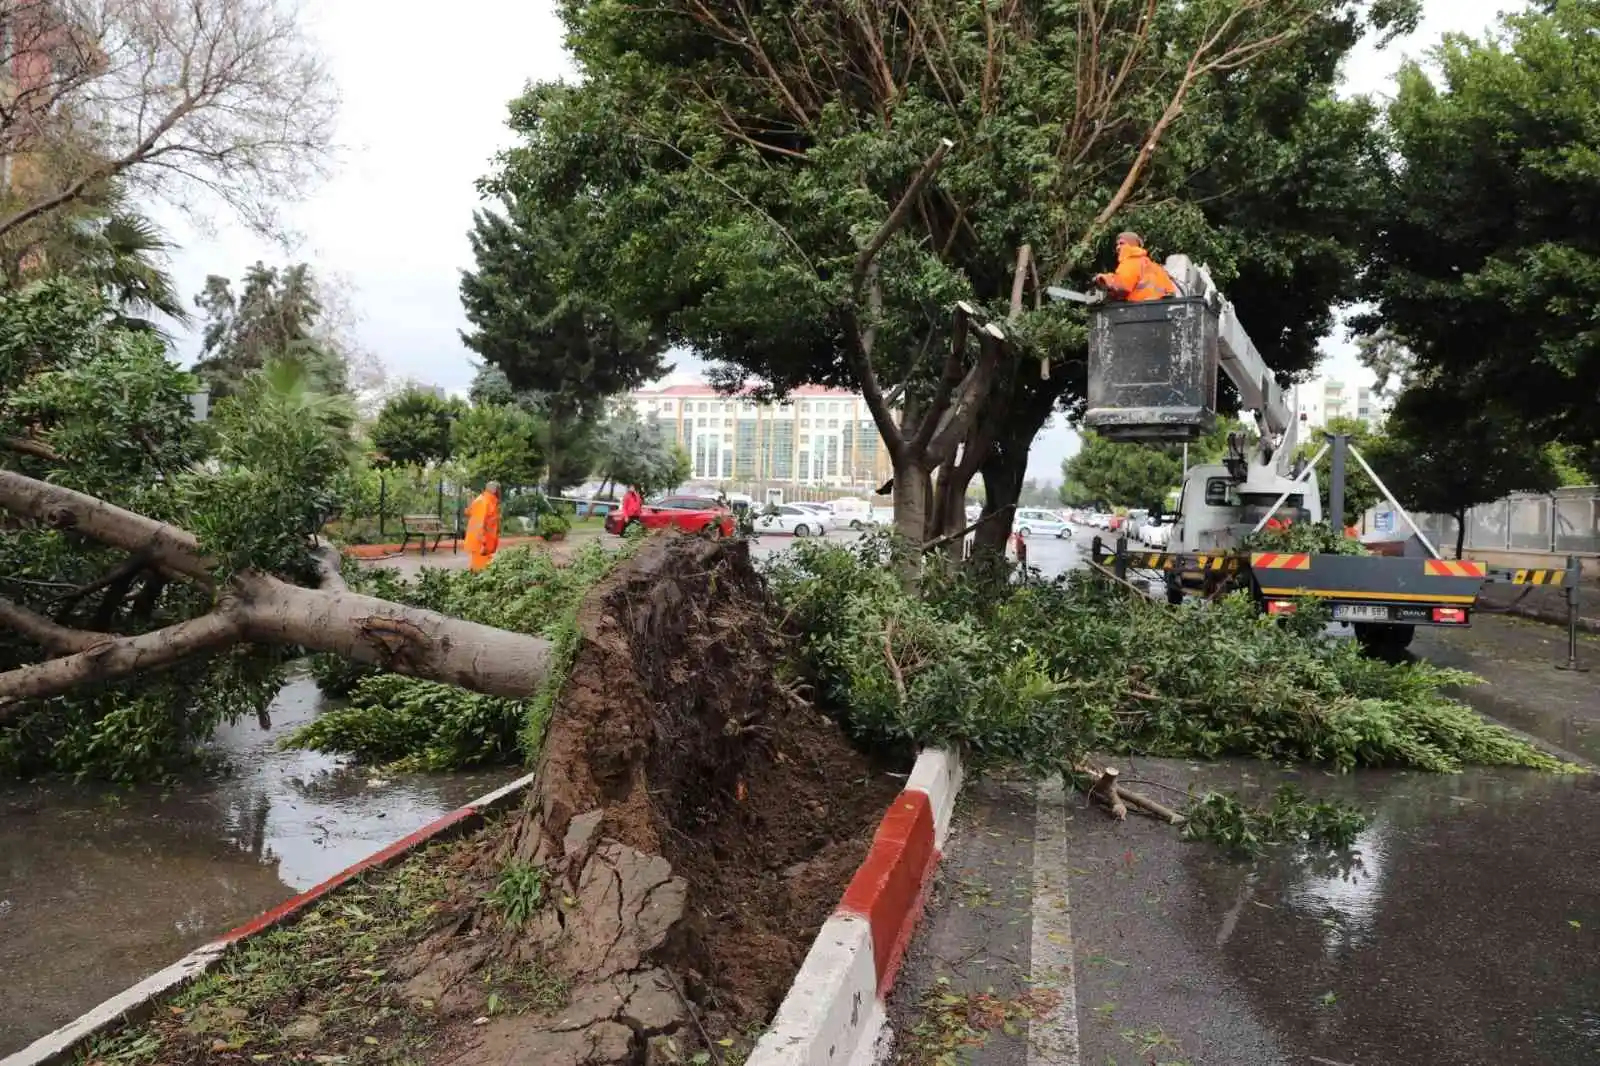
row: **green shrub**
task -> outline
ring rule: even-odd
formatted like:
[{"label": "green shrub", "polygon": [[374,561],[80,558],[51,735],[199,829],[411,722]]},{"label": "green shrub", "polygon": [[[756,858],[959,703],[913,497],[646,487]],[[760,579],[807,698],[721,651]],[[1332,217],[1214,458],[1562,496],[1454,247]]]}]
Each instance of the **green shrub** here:
[{"label": "green shrub", "polygon": [[349,754],[418,769],[443,770],[513,759],[531,760],[538,752],[550,714],[564,681],[576,646],[578,612],[585,595],[627,555],[590,544],[565,563],[558,566],[546,552],[522,548],[505,549],[482,571],[426,569],[409,582],[389,569],[363,570],[349,576],[352,586],[367,593],[503,629],[542,637],[551,642],[550,673],[540,690],[518,700],[488,697],[450,686],[403,677],[322,654],[312,658],[312,673],[327,695],[350,698],[348,706],[329,710],[284,740],[283,746]]},{"label": "green shrub", "polygon": [[540,515],[536,523],[535,530],[536,534],[542,537],[549,538],[565,535],[572,527],[572,521],[564,514],[557,512],[548,512]]},{"label": "green shrub", "polygon": [[851,548],[806,541],[768,568],[773,588],[803,642],[804,653],[822,694],[841,713],[850,732],[870,743],[960,745],[982,760],[1005,760],[1045,775],[1070,766],[1089,751],[1199,758],[1234,756],[1329,765],[1342,770],[1363,766],[1412,767],[1447,773],[1470,763],[1561,769],[1555,760],[1444,695],[1444,689],[1476,678],[1422,663],[1390,664],[1363,657],[1353,641],[1326,641],[1309,619],[1286,625],[1258,615],[1245,595],[1175,609],[1129,595],[1081,573],[1059,582],[974,591],[964,576],[946,577],[931,567],[921,580],[921,599],[904,592],[884,539],[868,538]]}]

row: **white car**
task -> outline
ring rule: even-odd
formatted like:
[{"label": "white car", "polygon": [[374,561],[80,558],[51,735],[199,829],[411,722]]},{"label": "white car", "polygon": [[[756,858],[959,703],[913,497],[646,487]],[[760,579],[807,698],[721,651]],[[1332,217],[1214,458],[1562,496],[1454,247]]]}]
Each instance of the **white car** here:
[{"label": "white car", "polygon": [[758,533],[780,533],[801,537],[825,535],[828,529],[828,516],[796,504],[778,506],[766,513],[758,515],[755,521],[755,528]]},{"label": "white car", "polygon": [[1058,539],[1063,539],[1071,536],[1071,530],[1068,524],[1058,515],[1050,511],[1034,508],[1019,508],[1012,527],[1023,537],[1038,536],[1052,536]]}]

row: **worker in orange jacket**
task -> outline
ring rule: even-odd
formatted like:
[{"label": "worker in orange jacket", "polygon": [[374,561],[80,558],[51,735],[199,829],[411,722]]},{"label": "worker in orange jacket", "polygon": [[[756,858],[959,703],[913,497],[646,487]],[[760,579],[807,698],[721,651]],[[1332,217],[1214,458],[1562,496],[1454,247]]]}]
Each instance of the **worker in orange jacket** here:
[{"label": "worker in orange jacket", "polygon": [[1131,232],[1122,232],[1116,239],[1118,266],[1114,272],[1097,275],[1094,280],[1096,284],[1105,289],[1110,299],[1132,302],[1169,299],[1180,295],[1177,286],[1166,270],[1150,258],[1141,235]]},{"label": "worker in orange jacket", "polygon": [[471,570],[477,571],[488,567],[499,545],[501,487],[497,481],[490,481],[483,492],[472,501],[466,512],[467,521],[465,535],[465,541]]}]

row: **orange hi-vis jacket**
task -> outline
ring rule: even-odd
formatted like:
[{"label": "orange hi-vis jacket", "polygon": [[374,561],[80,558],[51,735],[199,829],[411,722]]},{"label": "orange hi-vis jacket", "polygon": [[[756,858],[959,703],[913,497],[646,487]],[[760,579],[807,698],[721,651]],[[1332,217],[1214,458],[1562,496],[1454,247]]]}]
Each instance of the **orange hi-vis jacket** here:
[{"label": "orange hi-vis jacket", "polygon": [[500,522],[500,505],[498,497],[488,492],[478,495],[469,506],[466,513],[467,519],[465,542],[471,570],[480,570],[487,567],[498,547]]},{"label": "orange hi-vis jacket", "polygon": [[1112,299],[1134,302],[1174,298],[1179,295],[1177,286],[1163,267],[1151,260],[1146,249],[1135,245],[1125,244],[1118,249],[1119,263],[1115,272],[1099,275],[1096,279],[1103,283]]}]

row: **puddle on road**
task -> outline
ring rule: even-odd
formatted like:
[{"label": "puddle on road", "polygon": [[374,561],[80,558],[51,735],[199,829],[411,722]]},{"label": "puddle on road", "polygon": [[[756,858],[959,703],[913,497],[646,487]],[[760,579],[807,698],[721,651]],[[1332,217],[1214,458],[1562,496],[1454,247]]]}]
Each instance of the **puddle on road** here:
[{"label": "puddle on road", "polygon": [[1358,861],[1274,856],[1253,864],[1229,864],[1197,848],[1181,860],[1195,892],[1176,894],[1192,941],[1217,951],[1232,985],[1260,1018],[1299,1052],[1336,1063],[1480,1063],[1487,1048],[1497,1051],[1494,1061],[1579,1066],[1600,1062],[1600,967],[1593,962],[1600,929],[1600,890],[1592,872],[1600,866],[1600,781],[1511,770],[1468,770],[1457,776],[1369,771],[1343,778],[1319,777],[1311,786],[1318,796],[1340,794],[1377,814],[1361,840]]},{"label": "puddle on road", "polygon": [[0,1055],[16,1050],[210,939],[517,775],[514,768],[475,774],[401,776],[387,781],[318,753],[277,751],[275,741],[316,714],[322,698],[309,678],[287,684],[271,707],[269,730],[249,718],[219,730],[213,746],[233,763],[233,775],[167,789],[112,790],[66,783],[0,788],[0,968],[8,993],[0,998]]}]

